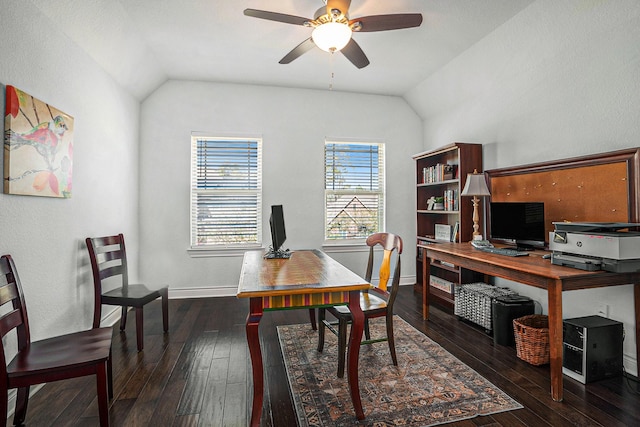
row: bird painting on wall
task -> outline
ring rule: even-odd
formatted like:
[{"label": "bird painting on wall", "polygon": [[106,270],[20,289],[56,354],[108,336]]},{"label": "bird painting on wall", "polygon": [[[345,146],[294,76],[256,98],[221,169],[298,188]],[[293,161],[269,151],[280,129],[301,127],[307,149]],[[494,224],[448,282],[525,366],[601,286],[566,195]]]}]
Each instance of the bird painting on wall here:
[{"label": "bird painting on wall", "polygon": [[73,118],[39,100],[12,86],[7,86],[7,102],[5,120],[5,160],[4,187],[5,193],[48,196],[70,198],[72,181],[72,160],[73,144],[72,140]]}]

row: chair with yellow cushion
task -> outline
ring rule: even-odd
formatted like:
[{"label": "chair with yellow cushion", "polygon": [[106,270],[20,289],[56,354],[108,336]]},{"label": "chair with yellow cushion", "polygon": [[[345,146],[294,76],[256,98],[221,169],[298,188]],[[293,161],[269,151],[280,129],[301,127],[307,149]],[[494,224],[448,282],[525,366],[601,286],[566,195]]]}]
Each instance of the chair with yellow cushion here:
[{"label": "chair with yellow cushion", "polygon": [[[387,341],[393,363],[397,366],[393,328],[393,306],[399,287],[401,266],[402,240],[399,236],[389,233],[376,233],[367,237],[366,244],[370,247],[368,264],[365,277],[371,283],[374,261],[374,249],[377,245],[383,248],[383,255],[379,271],[379,285],[361,293],[360,304],[365,317],[364,330],[365,339],[360,344],[369,344]],[[344,376],[345,358],[347,343],[347,327],[353,318],[347,306],[336,306],[318,309],[318,352],[324,351],[325,327],[338,336],[338,369],[337,376],[341,378]],[[386,317],[386,336],[372,339],[369,328],[369,318]],[[395,266],[391,283],[388,282],[391,274],[392,254],[396,250]],[[336,321],[325,320],[327,311],[335,317]]]}]

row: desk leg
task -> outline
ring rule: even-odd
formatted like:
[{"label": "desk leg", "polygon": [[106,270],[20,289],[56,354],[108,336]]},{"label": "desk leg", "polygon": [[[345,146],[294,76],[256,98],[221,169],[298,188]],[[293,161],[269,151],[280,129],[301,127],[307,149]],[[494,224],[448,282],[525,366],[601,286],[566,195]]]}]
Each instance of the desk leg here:
[{"label": "desk leg", "polygon": [[352,317],[352,323],[348,348],[348,362],[347,371],[351,397],[356,414],[357,420],[363,420],[365,417],[361,401],[358,376],[359,354],[360,345],[363,333],[364,325],[364,315],[360,306],[360,291],[350,291],[349,303],[349,307]]},{"label": "desk leg", "polygon": [[640,375],[640,284],[634,284],[634,298],[635,316],[636,348],[637,374]]},{"label": "desk leg", "polygon": [[562,310],[562,282],[559,280],[550,280],[548,287],[549,324],[550,358],[551,392],[552,399],[555,401],[563,401],[563,377],[562,368],[563,362],[562,358],[563,350],[563,345],[562,341],[563,333]]},{"label": "desk leg", "polygon": [[430,261],[426,254],[427,254],[426,248],[422,248],[422,268],[423,304],[423,320],[428,320],[429,316],[429,300],[430,266]]},{"label": "desk leg", "polygon": [[260,427],[260,422],[263,402],[264,390],[263,365],[259,337],[259,323],[263,314],[262,298],[250,298],[250,311],[246,321],[246,335],[252,363],[253,383],[253,400],[250,426],[255,427]]}]

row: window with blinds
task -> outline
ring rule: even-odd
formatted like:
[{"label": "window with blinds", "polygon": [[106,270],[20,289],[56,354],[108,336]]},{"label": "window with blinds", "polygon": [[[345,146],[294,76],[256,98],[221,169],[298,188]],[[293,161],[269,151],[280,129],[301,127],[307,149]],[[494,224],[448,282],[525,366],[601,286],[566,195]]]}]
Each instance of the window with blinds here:
[{"label": "window with blinds", "polygon": [[384,143],[364,143],[325,141],[325,240],[337,240],[366,238],[370,234],[384,230],[384,210],[385,188],[384,159]]},{"label": "window with blinds", "polygon": [[261,181],[262,141],[256,138],[220,138],[197,136],[192,136],[191,207],[191,248],[206,247],[229,247],[261,244],[262,236],[261,225],[262,209],[261,205],[262,185]]}]

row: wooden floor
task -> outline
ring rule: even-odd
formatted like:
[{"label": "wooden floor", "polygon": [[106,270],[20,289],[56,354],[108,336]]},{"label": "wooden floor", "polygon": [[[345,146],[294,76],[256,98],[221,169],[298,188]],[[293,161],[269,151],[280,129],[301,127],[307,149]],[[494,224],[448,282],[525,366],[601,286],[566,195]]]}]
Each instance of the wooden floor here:
[{"label": "wooden floor", "polygon": [[[246,426],[252,393],[251,372],[244,330],[248,301],[230,297],[222,298],[170,300],[170,332],[163,336],[159,300],[145,308],[145,350],[139,354],[136,349],[134,318],[129,320],[126,333],[121,333],[115,327],[113,343],[114,397],[110,410],[111,423],[115,426]],[[395,313],[420,330],[525,406],[524,409],[448,424],[452,426],[630,426],[640,426],[640,407],[639,386],[620,377],[591,384],[586,386],[565,377],[565,397],[562,403],[551,401],[548,366],[534,367],[516,358],[515,349],[493,345],[493,340],[482,331],[436,308],[431,311],[431,321],[421,320],[420,298],[409,285],[400,289]],[[91,378],[46,384],[30,401],[26,424],[32,426],[98,426],[95,381]],[[265,400],[262,425],[271,427],[296,426],[296,420],[274,325],[308,322],[308,313],[302,310],[265,313],[260,328],[265,364]]]}]

